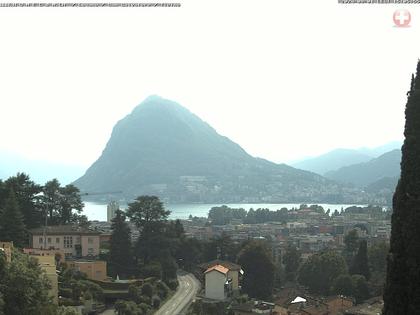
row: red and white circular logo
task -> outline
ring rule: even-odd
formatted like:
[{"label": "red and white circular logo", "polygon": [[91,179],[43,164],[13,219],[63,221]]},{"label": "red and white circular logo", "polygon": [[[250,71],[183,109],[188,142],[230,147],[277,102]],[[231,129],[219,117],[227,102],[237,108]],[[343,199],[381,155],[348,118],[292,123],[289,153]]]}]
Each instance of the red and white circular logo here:
[{"label": "red and white circular logo", "polygon": [[411,15],[409,11],[407,10],[396,10],[393,15],[393,20],[394,22],[396,27],[409,27],[409,25],[411,21]]}]

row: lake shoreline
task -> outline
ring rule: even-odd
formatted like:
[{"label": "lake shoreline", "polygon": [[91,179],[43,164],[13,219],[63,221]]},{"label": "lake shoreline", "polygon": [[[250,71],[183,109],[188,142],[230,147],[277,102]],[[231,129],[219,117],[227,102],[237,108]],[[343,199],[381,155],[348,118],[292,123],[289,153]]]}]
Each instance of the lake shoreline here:
[{"label": "lake shoreline", "polygon": [[[321,206],[326,210],[330,209],[331,212],[353,206],[365,207],[368,204],[339,204],[317,203],[220,203],[216,204],[198,203],[190,203],[186,204],[164,204],[165,208],[171,211],[169,219],[187,219],[190,215],[198,217],[207,217],[209,210],[213,207],[217,207],[225,205],[231,208],[242,208],[248,211],[251,208],[255,209],[262,208],[266,208],[272,211],[275,211],[284,208],[290,209],[297,208],[302,204],[313,205],[317,205]],[[106,221],[107,219],[107,204],[103,203],[85,202],[85,206],[83,214],[87,216],[89,220]],[[120,203],[120,207],[122,210],[126,209],[127,204]]]}]

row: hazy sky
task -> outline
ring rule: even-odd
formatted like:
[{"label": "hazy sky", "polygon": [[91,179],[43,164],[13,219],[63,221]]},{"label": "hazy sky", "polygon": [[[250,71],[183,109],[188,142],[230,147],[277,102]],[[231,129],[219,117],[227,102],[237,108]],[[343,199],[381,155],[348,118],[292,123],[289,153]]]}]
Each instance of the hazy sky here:
[{"label": "hazy sky", "polygon": [[[334,0],[312,1],[268,1],[215,1],[181,1],[182,8],[53,8],[45,9],[0,8],[0,151],[14,152],[30,158],[89,166],[100,154],[111,133],[113,125],[151,93],[177,101],[213,126],[216,130],[239,144],[251,154],[279,162],[288,161],[322,153],[337,147],[373,146],[401,139],[404,122],[404,108],[411,75],[420,56],[420,6],[410,5],[340,5]],[[392,15],[396,9],[409,9],[412,17],[411,28],[395,28]]]}]

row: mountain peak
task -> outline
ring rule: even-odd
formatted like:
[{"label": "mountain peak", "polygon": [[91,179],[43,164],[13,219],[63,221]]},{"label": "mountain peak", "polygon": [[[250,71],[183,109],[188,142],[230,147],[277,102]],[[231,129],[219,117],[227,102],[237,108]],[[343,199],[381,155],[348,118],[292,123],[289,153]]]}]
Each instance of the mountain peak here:
[{"label": "mountain peak", "polygon": [[147,119],[151,120],[155,122],[164,123],[166,122],[170,124],[177,120],[189,124],[194,123],[192,122],[205,124],[209,127],[208,125],[195,115],[186,108],[179,104],[178,102],[167,99],[158,95],[150,95],[134,108],[130,115],[128,115],[122,120],[139,119],[143,121]]},{"label": "mountain peak", "polygon": [[178,103],[153,94],[139,104],[133,111],[114,126],[111,136],[101,156],[87,171],[85,175],[78,179],[75,183],[80,189],[90,191],[105,191],[122,190],[127,197],[131,198],[143,194],[152,194],[157,195],[170,202],[243,202],[309,200],[326,200],[325,192],[331,193],[331,189],[337,189],[336,184],[312,173],[295,169],[285,165],[280,165],[253,157],[230,139],[219,134],[212,127]]},{"label": "mountain peak", "polygon": [[150,105],[148,104],[155,105],[169,104],[171,105],[182,106],[176,102],[165,98],[161,96],[156,94],[152,94],[147,97],[141,102],[139,106]]}]

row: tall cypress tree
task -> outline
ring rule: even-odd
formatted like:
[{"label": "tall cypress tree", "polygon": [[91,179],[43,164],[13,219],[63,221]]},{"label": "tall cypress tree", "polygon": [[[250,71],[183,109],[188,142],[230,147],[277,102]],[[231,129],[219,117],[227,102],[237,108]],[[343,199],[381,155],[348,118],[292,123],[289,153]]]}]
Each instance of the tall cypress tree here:
[{"label": "tall cypress tree", "polygon": [[15,246],[19,247],[23,247],[26,243],[26,238],[24,220],[22,215],[14,193],[13,189],[11,189],[8,197],[5,201],[2,212],[0,218],[0,240],[5,241],[13,241]]},{"label": "tall cypress tree", "polygon": [[388,258],[387,280],[384,295],[384,315],[407,314],[420,314],[420,235],[419,231],[420,221],[420,60],[418,61],[416,76],[412,79],[405,112],[406,119],[404,135],[405,139],[402,149],[401,174],[393,199],[392,228],[390,250]]},{"label": "tall cypress tree", "polygon": [[116,216],[112,220],[112,224],[111,226],[112,232],[110,244],[109,271],[110,275],[114,277],[118,276],[123,278],[129,276],[133,273],[132,270],[132,259],[131,236],[131,232],[127,222],[124,213],[120,210],[116,210]]},{"label": "tall cypress tree", "polygon": [[368,263],[367,246],[367,241],[363,239],[360,243],[358,251],[353,260],[353,262],[350,268],[350,273],[353,274],[358,274],[364,276],[368,281],[370,278],[370,272]]}]

